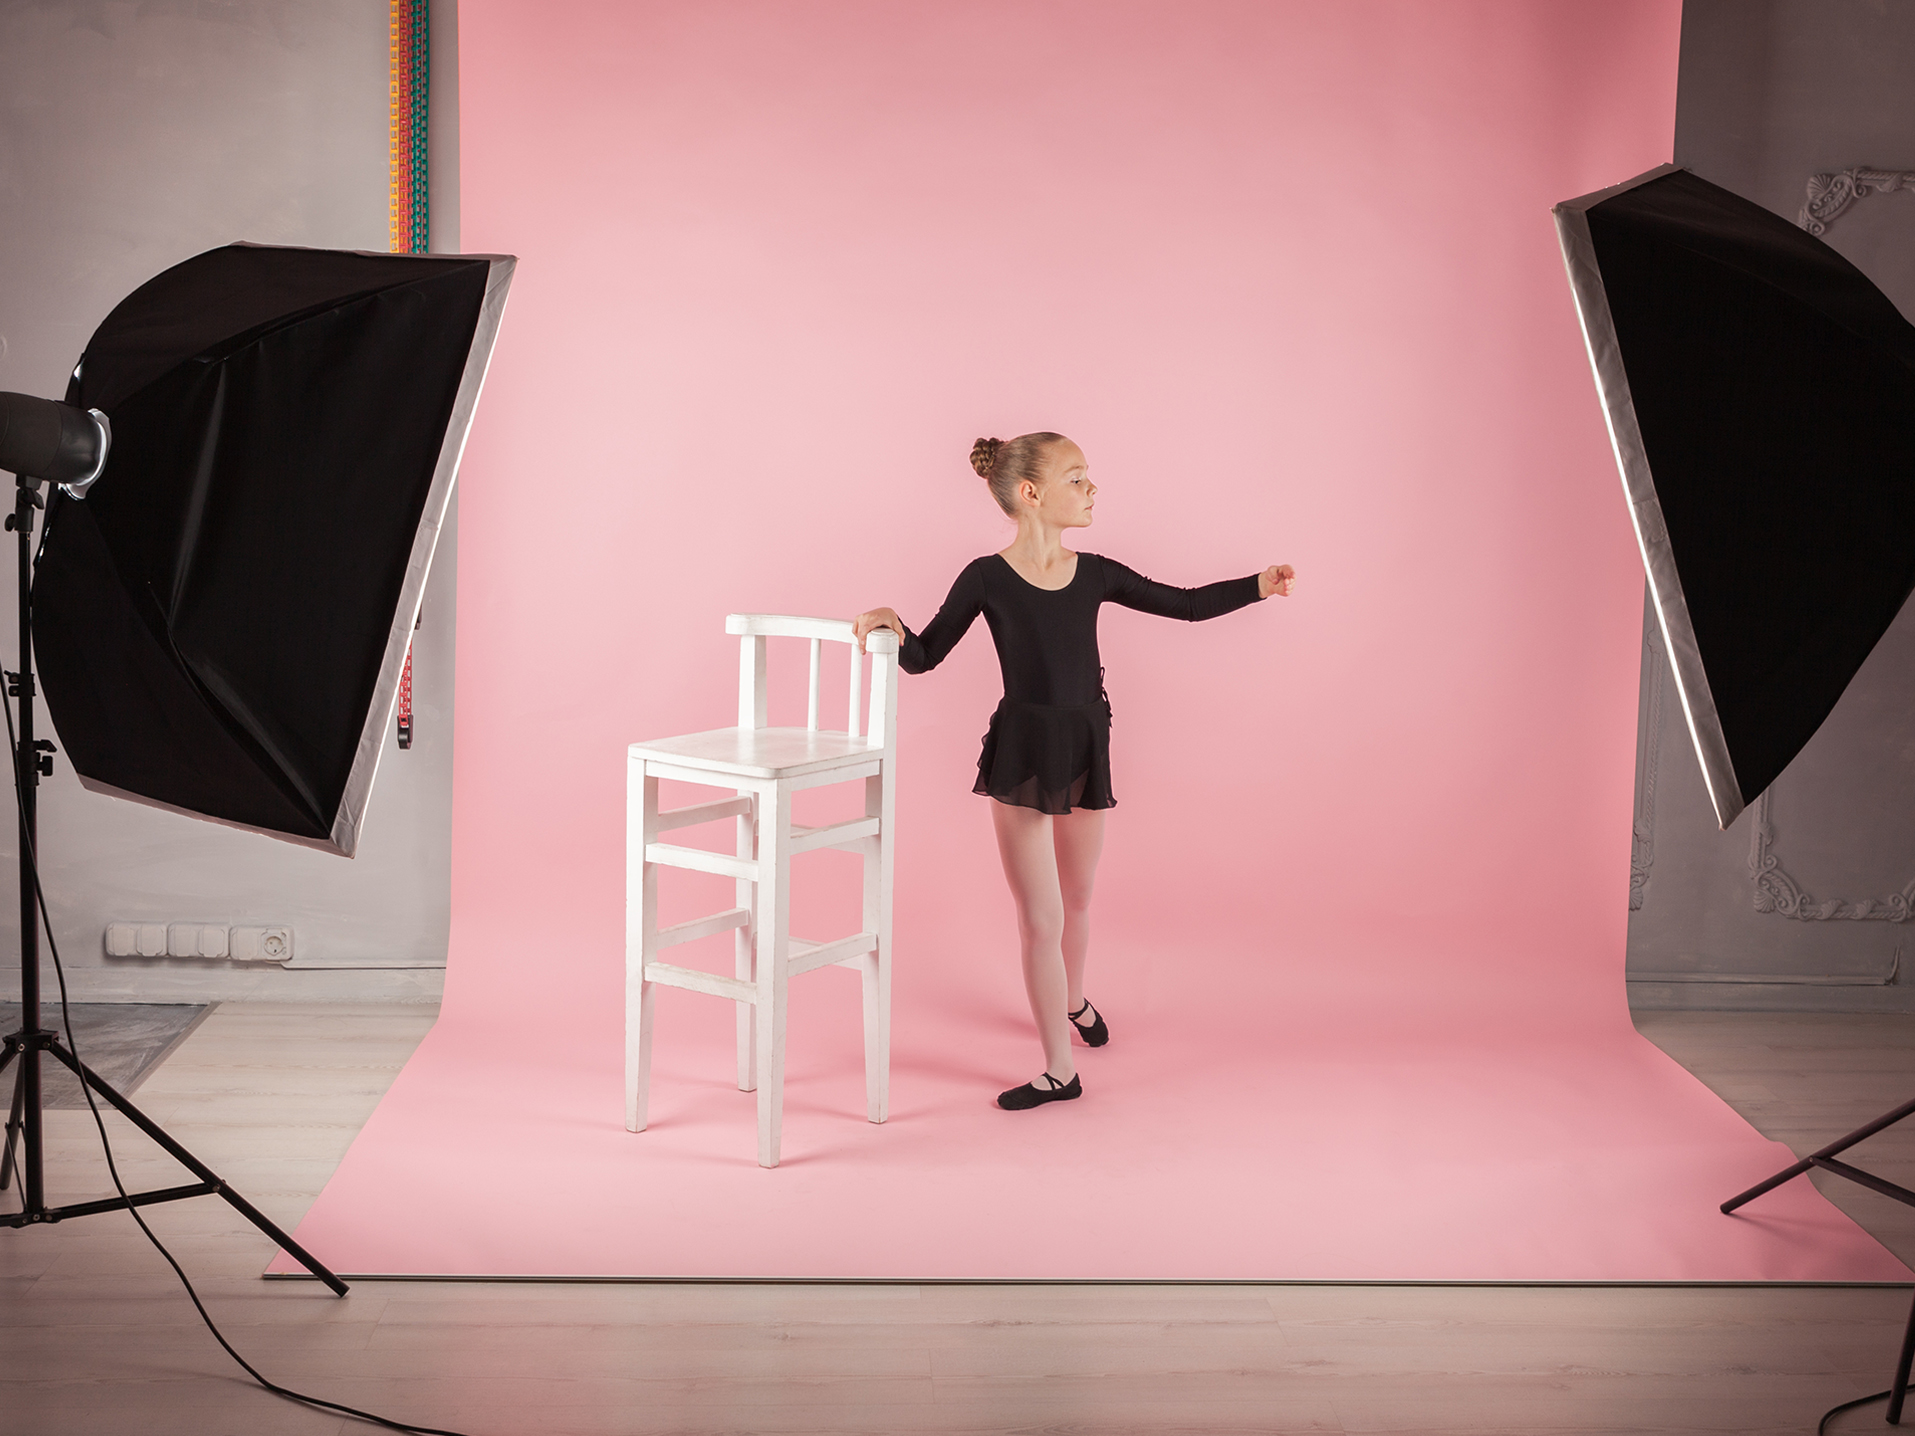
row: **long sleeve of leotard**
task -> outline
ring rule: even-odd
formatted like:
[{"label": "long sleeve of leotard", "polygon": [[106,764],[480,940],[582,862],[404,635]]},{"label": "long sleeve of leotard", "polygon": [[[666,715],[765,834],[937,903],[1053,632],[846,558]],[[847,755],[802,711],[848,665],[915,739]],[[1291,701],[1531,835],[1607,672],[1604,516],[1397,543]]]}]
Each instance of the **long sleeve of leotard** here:
[{"label": "long sleeve of leotard", "polygon": [[1104,558],[1105,600],[1146,613],[1194,622],[1217,617],[1260,600],[1258,575],[1216,582],[1201,587],[1187,589],[1154,582],[1117,561]]},{"label": "long sleeve of leotard", "polygon": [[947,656],[968,630],[984,607],[984,589],[978,563],[973,562],[959,574],[940,609],[921,634],[911,632],[908,625],[899,652],[899,664],[905,673],[918,674],[932,670]]}]

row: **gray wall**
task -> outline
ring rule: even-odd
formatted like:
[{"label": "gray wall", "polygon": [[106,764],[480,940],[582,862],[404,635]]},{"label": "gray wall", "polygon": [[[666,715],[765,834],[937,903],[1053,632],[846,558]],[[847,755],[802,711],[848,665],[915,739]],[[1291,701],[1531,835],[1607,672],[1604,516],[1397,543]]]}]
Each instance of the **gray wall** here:
[{"label": "gray wall", "polygon": [[[1653,623],[1645,618],[1628,964],[1636,1006],[1915,1010],[1915,822],[1915,610],[1903,611],[1817,736],[1758,804],[1723,833],[1716,828]],[[1795,221],[1811,174],[1861,166],[1915,170],[1915,5],[1874,0],[1686,0],[1683,15],[1675,161]],[[1862,198],[1830,225],[1824,239],[1867,273],[1908,316],[1915,316],[1915,191]]]},{"label": "gray wall", "polygon": [[[0,388],[57,397],[95,325],[122,296],[158,271],[199,251],[237,239],[385,251],[387,240],[387,6],[384,0],[308,0],[304,3],[102,5],[71,0],[0,0],[0,274]],[[439,547],[415,644],[415,744],[406,752],[387,739],[361,854],[351,861],[84,792],[62,761],[43,792],[40,853],[56,929],[78,995],[155,999],[230,996],[430,998],[439,988],[449,917],[449,839],[456,515]],[[292,924],[296,955],[290,969],[180,960],[106,960],[102,929],[112,920]],[[456,8],[435,7],[432,198],[435,248],[457,249]],[[17,964],[15,903],[0,902],[0,949]],[[0,891],[12,893],[13,829],[0,822]],[[0,634],[14,631],[12,579],[0,585]]]}]

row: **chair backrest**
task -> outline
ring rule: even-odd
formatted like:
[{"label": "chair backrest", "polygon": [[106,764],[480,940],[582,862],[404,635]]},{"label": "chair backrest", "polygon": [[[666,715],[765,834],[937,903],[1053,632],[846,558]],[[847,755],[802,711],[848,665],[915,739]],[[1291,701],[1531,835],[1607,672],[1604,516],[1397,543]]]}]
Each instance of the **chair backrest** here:
[{"label": "chair backrest", "polygon": [[[738,727],[747,728],[767,727],[767,639],[775,637],[809,639],[809,681],[806,728],[818,730],[822,642],[840,642],[850,646],[849,670],[848,733],[859,737],[863,695],[862,663],[850,620],[766,614],[728,614],[725,631],[741,638]],[[872,660],[866,733],[873,746],[888,747],[894,742],[896,709],[897,635],[882,628],[867,635],[866,650]]]}]

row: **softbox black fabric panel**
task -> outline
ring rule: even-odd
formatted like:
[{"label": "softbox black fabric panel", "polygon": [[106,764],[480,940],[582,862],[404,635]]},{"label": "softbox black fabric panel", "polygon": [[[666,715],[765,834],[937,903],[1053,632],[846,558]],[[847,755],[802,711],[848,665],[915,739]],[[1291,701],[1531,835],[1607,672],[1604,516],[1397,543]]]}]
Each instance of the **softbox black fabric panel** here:
[{"label": "softbox black fabric panel", "polygon": [[119,304],[92,338],[65,397],[109,416],[114,437],[105,470],[84,499],[53,495],[35,573],[32,622],[46,700],[69,757],[86,785],[350,855],[355,849],[421,594],[515,263],[500,256],[404,256],[234,245],[197,256],[156,277]]},{"label": "softbox black fabric panel", "polygon": [[1570,277],[1678,689],[1719,821],[1724,828],[1773,781],[1814,734],[1915,586],[1915,466],[1906,437],[1915,421],[1915,330],[1868,278],[1826,244],[1763,208],[1675,167],[1663,167],[1625,185],[1563,203],[1555,212]]}]

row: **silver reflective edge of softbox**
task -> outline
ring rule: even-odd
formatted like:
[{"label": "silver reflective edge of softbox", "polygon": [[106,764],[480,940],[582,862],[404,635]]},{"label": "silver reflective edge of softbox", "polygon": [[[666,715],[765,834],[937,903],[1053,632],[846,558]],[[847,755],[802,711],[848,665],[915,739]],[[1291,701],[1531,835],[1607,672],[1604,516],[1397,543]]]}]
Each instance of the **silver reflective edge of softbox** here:
[{"label": "silver reflective edge of softbox", "polygon": [[1719,824],[1725,830],[1745,807],[1701,658],[1635,412],[1600,270],[1588,228],[1587,211],[1608,198],[1676,171],[1679,166],[1663,165],[1626,183],[1558,204],[1553,211],[1586,346],[1684,715]]},{"label": "silver reflective edge of softbox", "polygon": [[161,801],[90,778],[76,771],[75,776],[85,790],[192,819],[336,855],[339,851],[334,840],[306,837],[221,818]]},{"label": "silver reflective edge of softbox", "polygon": [[381,753],[395,711],[402,674],[432,560],[497,335],[516,261],[512,256],[464,256],[489,260],[489,271],[482,306],[407,567],[374,694],[332,829],[332,850],[353,857],[362,832]]}]

